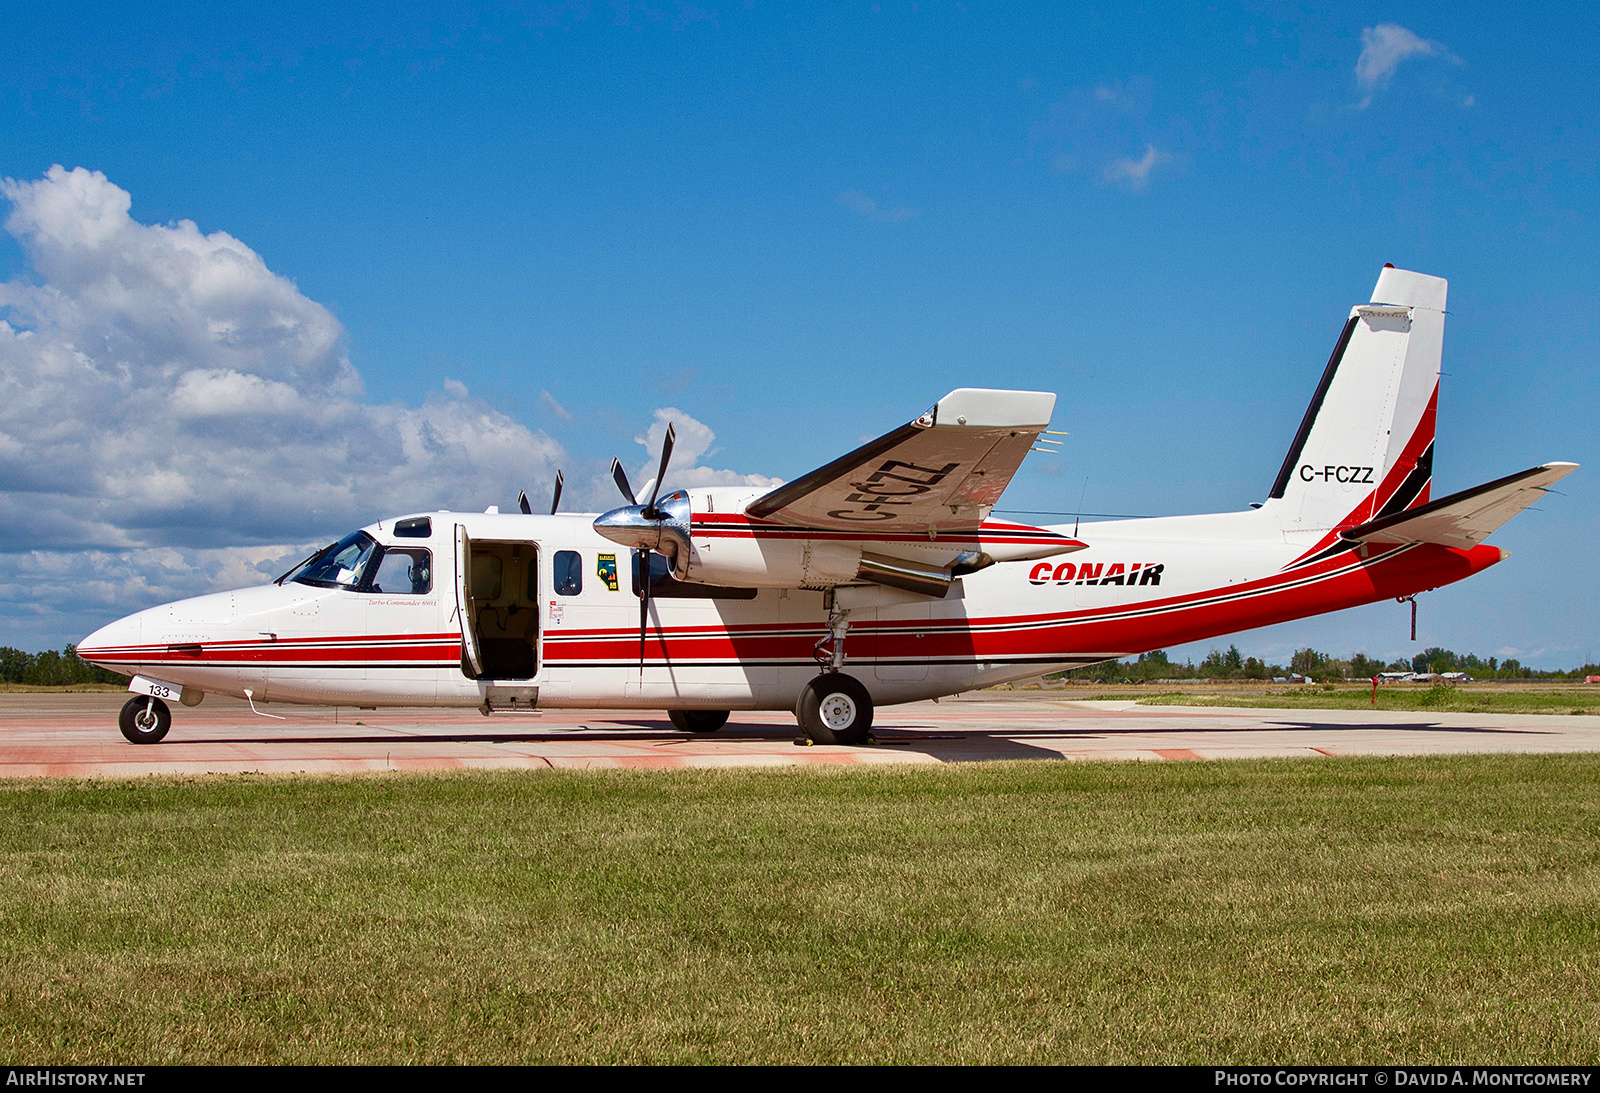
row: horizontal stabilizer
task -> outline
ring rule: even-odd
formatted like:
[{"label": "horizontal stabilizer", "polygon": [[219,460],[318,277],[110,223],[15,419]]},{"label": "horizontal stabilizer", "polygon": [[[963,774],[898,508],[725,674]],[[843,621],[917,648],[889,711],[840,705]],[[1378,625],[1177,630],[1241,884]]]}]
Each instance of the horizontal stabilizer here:
[{"label": "horizontal stabilizer", "polygon": [[1576,463],[1552,462],[1342,531],[1340,537],[1348,541],[1394,544],[1423,542],[1464,549],[1475,546],[1517,514],[1540,499],[1549,486],[1578,468]]}]

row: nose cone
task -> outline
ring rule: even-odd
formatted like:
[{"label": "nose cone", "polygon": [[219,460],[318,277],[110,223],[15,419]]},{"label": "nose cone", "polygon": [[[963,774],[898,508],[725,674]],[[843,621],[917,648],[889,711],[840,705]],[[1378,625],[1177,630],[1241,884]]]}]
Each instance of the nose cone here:
[{"label": "nose cone", "polygon": [[102,627],[83,639],[76,648],[81,659],[108,668],[115,668],[120,661],[135,659],[130,655],[140,645],[142,637],[142,612],[118,620]]}]

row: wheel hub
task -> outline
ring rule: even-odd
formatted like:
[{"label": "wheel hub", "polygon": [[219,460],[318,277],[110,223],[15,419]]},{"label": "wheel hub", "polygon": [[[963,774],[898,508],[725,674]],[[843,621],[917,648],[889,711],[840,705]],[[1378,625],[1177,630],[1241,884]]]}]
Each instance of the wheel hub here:
[{"label": "wheel hub", "polygon": [[847,695],[839,693],[829,694],[819,705],[819,714],[824,723],[831,729],[837,731],[849,728],[856,721],[857,711],[855,702]]}]

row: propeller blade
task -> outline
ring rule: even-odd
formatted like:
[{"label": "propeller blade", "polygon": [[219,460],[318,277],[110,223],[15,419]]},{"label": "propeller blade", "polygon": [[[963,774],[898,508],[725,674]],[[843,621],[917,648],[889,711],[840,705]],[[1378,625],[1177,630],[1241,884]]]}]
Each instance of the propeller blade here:
[{"label": "propeller blade", "polygon": [[526,515],[532,515],[531,505],[525,491],[519,491],[518,504],[522,513]]},{"label": "propeller blade", "polygon": [[638,503],[634,493],[629,484],[625,473],[618,459],[613,458],[611,468],[612,477],[619,489],[630,505],[637,505]]},{"label": "propeller blade", "polygon": [[556,514],[561,496],[564,478],[562,472],[558,469],[550,512],[552,516]]},{"label": "propeller blade", "polygon": [[675,429],[673,424],[669,423],[664,439],[659,469],[654,481],[649,502],[646,504],[643,515],[651,519],[660,519],[659,514],[655,507],[660,488],[663,481],[675,442]]}]

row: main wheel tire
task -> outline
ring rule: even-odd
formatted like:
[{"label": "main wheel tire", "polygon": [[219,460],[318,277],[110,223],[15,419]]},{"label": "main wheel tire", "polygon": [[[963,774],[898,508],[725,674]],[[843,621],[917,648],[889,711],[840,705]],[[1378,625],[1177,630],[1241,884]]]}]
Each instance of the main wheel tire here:
[{"label": "main wheel tire", "polygon": [[720,729],[727,723],[731,711],[697,710],[668,710],[668,715],[673,725],[681,731],[696,733],[710,733]]},{"label": "main wheel tire", "polygon": [[801,693],[795,711],[802,732],[815,743],[852,745],[866,742],[873,721],[873,702],[865,687],[853,677],[837,672],[828,672],[812,680]]},{"label": "main wheel tire", "polygon": [[119,716],[119,727],[125,738],[133,744],[153,744],[162,740],[170,729],[171,721],[171,710],[161,699],[136,694],[123,706]]}]

